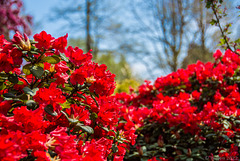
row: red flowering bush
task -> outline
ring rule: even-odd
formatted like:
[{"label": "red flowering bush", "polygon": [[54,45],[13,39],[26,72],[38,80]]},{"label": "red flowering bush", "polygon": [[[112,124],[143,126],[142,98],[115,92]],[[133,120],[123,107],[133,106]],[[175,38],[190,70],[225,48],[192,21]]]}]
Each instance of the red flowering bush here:
[{"label": "red flowering bush", "polygon": [[227,50],[224,55],[218,50],[214,55],[215,63],[205,63],[199,62],[189,65],[187,69],[181,69],[164,77],[158,77],[153,86],[149,80],[139,87],[138,91],[130,94],[122,93],[111,96],[115,87],[114,75],[108,71],[106,65],[99,65],[91,61],[92,57],[90,51],[85,54],[80,48],[67,47],[67,35],[56,39],[44,31],[34,36],[34,40],[30,41],[26,35],[22,36],[18,31],[11,42],[7,41],[4,36],[0,36],[0,147],[0,160],[7,161],[48,161],[53,160],[72,161],[107,160],[112,161],[131,160],[146,160],[150,161],[163,160],[167,161],[178,160],[222,160],[239,160],[240,134],[240,58],[238,54]]},{"label": "red flowering bush", "polygon": [[130,94],[123,93],[115,95],[120,104],[121,102],[122,120],[126,122],[124,127],[133,127],[132,124],[136,126],[138,136],[135,145],[131,147],[130,153],[125,156],[126,160],[147,160],[151,161],[160,160],[190,160],[194,161],[203,160],[239,160],[240,134],[240,58],[238,54],[228,50],[223,54],[218,49],[214,55],[215,63],[203,63],[199,61],[195,64],[189,65],[187,69],[181,69],[166,76],[157,78],[153,86],[148,80],[141,86],[137,92]]},{"label": "red flowering bush", "polygon": [[110,73],[105,65],[99,65],[91,61],[92,57],[90,52],[84,54],[82,50],[78,48],[74,48],[70,46],[66,49],[68,35],[56,39],[44,31],[33,36],[34,40],[30,41],[26,35],[22,36],[18,31],[14,36],[11,42],[7,41],[4,36],[0,36],[0,144],[0,160],[5,161],[32,161],[30,160],[41,161],[59,160],[66,161],[113,160],[115,161],[122,160],[130,145],[134,145],[136,137],[134,122],[129,122],[124,126],[122,118],[123,114],[119,109],[120,105],[116,97],[110,96],[113,92],[115,87],[114,74]]}]

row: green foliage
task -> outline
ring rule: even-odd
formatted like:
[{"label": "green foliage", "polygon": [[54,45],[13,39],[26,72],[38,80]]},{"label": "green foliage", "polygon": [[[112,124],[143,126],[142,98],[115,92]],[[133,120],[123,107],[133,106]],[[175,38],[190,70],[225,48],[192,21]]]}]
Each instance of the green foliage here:
[{"label": "green foliage", "polygon": [[85,42],[86,41],[79,38],[70,38],[68,41],[68,46],[77,46],[78,47],[84,51],[86,51],[85,46],[86,48]]},{"label": "green foliage", "polygon": [[117,62],[116,58],[116,54],[115,56],[114,53],[109,51],[105,54],[100,55],[96,60],[99,64],[106,64],[109,70],[116,75],[116,80],[119,81],[123,81],[125,79],[130,79],[132,76],[132,72],[129,64],[128,64],[124,55],[120,55],[120,58]]},{"label": "green foliage", "polygon": [[119,93],[124,92],[129,93],[129,89],[130,87],[134,89],[135,91],[140,84],[139,81],[138,81],[134,79],[126,79],[120,82],[117,82],[117,87],[116,85],[115,93]]},{"label": "green foliage", "polygon": [[194,43],[190,44],[190,45],[188,49],[187,55],[182,62],[181,68],[185,68],[190,64],[196,63],[199,60],[205,63],[206,62],[210,62],[208,61],[213,62],[214,60],[215,59],[211,56],[213,55],[212,52],[211,52],[207,49],[204,50],[200,45]]},{"label": "green foliage", "polygon": [[[126,79],[132,79],[132,77],[133,77],[131,68],[127,61],[125,56],[122,54],[120,54],[116,51],[100,51],[97,58],[96,56],[94,59],[94,61],[100,64],[105,64],[111,72],[115,74],[116,76],[115,80],[119,82],[120,82]],[[79,38],[70,38],[68,42],[70,46],[77,46],[82,49],[86,52],[85,45],[85,41]]]}]

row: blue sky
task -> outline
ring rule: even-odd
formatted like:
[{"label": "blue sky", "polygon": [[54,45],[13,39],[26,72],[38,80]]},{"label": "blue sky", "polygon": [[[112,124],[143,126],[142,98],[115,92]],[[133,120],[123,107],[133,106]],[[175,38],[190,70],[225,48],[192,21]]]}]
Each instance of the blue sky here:
[{"label": "blue sky", "polygon": [[[55,37],[59,37],[64,35],[67,33],[62,33],[64,32],[60,30],[64,25],[65,24],[60,22],[62,21],[56,21],[51,23],[49,20],[50,15],[52,15],[52,9],[57,5],[59,5],[59,2],[63,2],[65,1],[57,0],[23,0],[25,13],[33,16],[34,24],[40,24],[36,26],[33,30],[33,34],[38,33],[44,30],[45,31]],[[134,63],[136,64],[131,64],[132,68],[137,74],[140,70],[141,72],[142,73],[146,73],[147,70],[146,69],[143,64],[139,63]],[[239,4],[240,0],[233,0],[234,6],[236,6],[236,4]],[[70,34],[67,36],[72,37],[74,37],[73,33],[70,33],[70,31],[66,31]],[[158,71],[159,73],[155,75],[161,76],[160,75],[161,72]],[[236,8],[234,8],[235,14],[236,12]],[[237,30],[238,30],[239,26],[236,26]],[[229,10],[227,11],[231,11],[233,10]]]},{"label": "blue sky", "polygon": [[[33,30],[33,35],[40,32],[44,30],[45,31],[49,34],[50,34],[54,37],[59,37],[64,35],[67,33],[61,33],[59,30],[64,24],[59,21],[52,23],[49,21],[49,17],[52,13],[51,11],[54,7],[54,6],[58,5],[58,4],[60,0],[21,0],[23,1],[24,9],[24,13],[27,14],[31,15],[33,18],[34,24],[40,24],[38,25]],[[132,69],[135,74],[140,74],[137,72],[141,71],[142,72],[146,72],[146,67],[145,69],[144,65],[137,63],[133,64],[131,64]],[[72,33],[69,33],[68,37],[73,37],[75,36],[70,34]]]},{"label": "blue sky", "polygon": [[43,30],[52,35],[55,37],[63,36],[56,30],[57,26],[61,25],[60,22],[55,23],[57,22],[52,23],[48,21],[49,16],[51,13],[52,8],[56,5],[57,5],[59,0],[23,0],[24,6],[24,11],[25,13],[33,16],[33,19],[35,24],[40,24],[35,28],[34,29],[33,34],[41,32]]}]

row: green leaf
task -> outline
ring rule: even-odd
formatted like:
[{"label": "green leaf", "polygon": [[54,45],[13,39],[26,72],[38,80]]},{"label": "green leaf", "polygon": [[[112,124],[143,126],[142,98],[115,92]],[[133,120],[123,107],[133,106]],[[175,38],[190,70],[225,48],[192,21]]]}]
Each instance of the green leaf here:
[{"label": "green leaf", "polygon": [[79,123],[79,120],[70,118],[69,117],[64,111],[61,111],[61,114],[62,112],[70,123],[75,124]]},{"label": "green leaf", "polygon": [[65,61],[65,62],[69,62],[68,58],[64,55],[66,54],[61,53],[59,54],[61,58],[61,59]]},{"label": "green leaf", "polygon": [[224,119],[223,124],[224,128],[228,129],[228,128],[232,126],[232,125],[229,121],[225,120]]},{"label": "green leaf", "polygon": [[32,88],[33,96],[37,94],[35,93],[40,89],[38,88],[34,88],[33,90]]},{"label": "green leaf", "polygon": [[218,21],[214,19],[213,18],[210,22],[211,25],[215,25],[217,22]]},{"label": "green leaf", "polygon": [[67,86],[69,85],[65,83],[65,87],[64,88],[60,86],[61,89],[65,91],[72,91],[73,89],[74,88]]},{"label": "green leaf", "polygon": [[209,133],[211,134],[207,134],[206,137],[207,138],[212,136],[216,136],[216,134],[214,133]]},{"label": "green leaf", "polygon": [[231,139],[226,135],[222,134],[221,136],[226,140],[227,140],[227,141]]},{"label": "green leaf", "polygon": [[47,113],[53,116],[57,116],[57,114],[54,110],[53,112],[53,106],[51,105],[47,105],[44,109],[46,113]]},{"label": "green leaf", "polygon": [[73,124],[75,124],[79,123],[79,120],[77,119],[68,118],[68,121]]},{"label": "green leaf", "polygon": [[71,104],[67,101],[62,104],[60,104],[63,109],[67,108],[71,108],[70,107]]},{"label": "green leaf", "polygon": [[44,69],[42,67],[38,66],[34,66],[30,68],[31,73],[37,78],[40,79],[42,76],[44,72]]},{"label": "green leaf", "polygon": [[109,132],[109,129],[106,127],[101,127],[102,129],[108,132]]},{"label": "green leaf", "polygon": [[146,146],[142,146],[142,150],[144,154],[147,150]]},{"label": "green leaf", "polygon": [[92,112],[90,116],[91,120],[95,120],[99,117],[98,116],[94,111],[93,114]]},{"label": "green leaf", "polygon": [[94,132],[94,130],[89,126],[83,125],[79,125],[80,128],[84,131],[90,134],[93,134]]},{"label": "green leaf", "polygon": [[23,85],[25,83],[21,81],[17,81],[19,82],[16,84],[21,85]]},{"label": "green leaf", "polygon": [[226,43],[225,39],[221,38],[223,39],[220,39],[220,46]]},{"label": "green leaf", "polygon": [[6,77],[7,79],[8,75],[9,74],[4,73],[0,73],[0,77],[3,78],[1,77]]},{"label": "green leaf", "polygon": [[[30,40],[31,45],[32,44],[36,44],[37,42],[33,40]],[[33,45],[32,47],[34,47]]]},{"label": "green leaf", "polygon": [[44,64],[42,63],[39,63],[35,64],[36,66],[44,68]]},{"label": "green leaf", "polygon": [[118,148],[116,144],[113,144],[112,147],[113,153],[114,153],[118,152]]},{"label": "green leaf", "polygon": [[134,152],[134,153],[129,155],[128,158],[132,158],[139,157],[139,153],[138,152]]},{"label": "green leaf", "polygon": [[85,106],[89,108],[90,108],[92,107],[88,105],[83,103],[78,103],[82,106]]},{"label": "green leaf", "polygon": [[206,4],[206,8],[210,8],[212,3],[211,1],[207,1]]},{"label": "green leaf", "polygon": [[34,92],[28,87],[24,87],[23,89],[24,93],[28,94],[32,96],[34,96]]},{"label": "green leaf", "polygon": [[30,69],[32,65],[31,64],[27,64],[23,66],[22,70],[24,74],[28,75],[32,74],[31,73]]},{"label": "green leaf", "polygon": [[35,55],[40,54],[36,51],[29,51],[33,54],[37,54]]},{"label": "green leaf", "polygon": [[122,121],[119,121],[119,123],[126,123],[128,122],[124,120],[120,120]]},{"label": "green leaf", "polygon": [[36,106],[36,102],[33,100],[29,100],[26,102],[26,106],[33,108]]},{"label": "green leaf", "polygon": [[53,55],[53,56],[44,57],[41,61],[43,62],[47,62],[51,64],[56,64],[60,62],[60,59],[56,56]]},{"label": "green leaf", "polygon": [[6,88],[6,86],[4,82],[0,82],[0,90],[2,90]]},{"label": "green leaf", "polygon": [[16,96],[12,93],[4,93],[3,96],[7,98],[17,98],[17,96]]},{"label": "green leaf", "polygon": [[15,74],[11,74],[10,76],[9,74],[8,80],[12,83],[17,84],[19,80],[18,81],[18,76]]},{"label": "green leaf", "polygon": [[240,120],[235,120],[236,125],[237,124],[240,124]]},{"label": "green leaf", "polygon": [[99,105],[95,98],[92,94],[91,92],[90,94],[91,98],[94,100],[97,106],[98,108],[99,106]]},{"label": "green leaf", "polygon": [[77,93],[77,96],[85,100],[86,102],[86,97],[84,95]]}]

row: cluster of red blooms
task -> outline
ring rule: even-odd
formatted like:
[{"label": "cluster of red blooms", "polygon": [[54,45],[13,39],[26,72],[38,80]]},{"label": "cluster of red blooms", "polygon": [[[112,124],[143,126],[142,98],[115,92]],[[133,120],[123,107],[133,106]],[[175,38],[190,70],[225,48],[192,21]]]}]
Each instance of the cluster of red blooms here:
[{"label": "cluster of red blooms", "polygon": [[[158,77],[153,86],[149,80],[139,87],[138,93],[131,90],[131,94],[122,93],[112,96],[115,86],[114,75],[108,71],[106,65],[100,65],[91,61],[92,57],[90,51],[85,54],[77,47],[67,47],[67,35],[56,39],[44,31],[34,36],[34,41],[30,41],[26,35],[22,36],[18,31],[10,42],[0,35],[0,151],[0,160],[7,161],[29,160],[44,161],[56,160],[71,161],[111,160],[115,161],[128,160],[132,158],[146,158],[150,161],[161,160],[204,160],[204,156],[213,161],[217,156],[221,160],[232,160],[239,157],[240,119],[240,69],[240,58],[238,54],[227,50],[224,55],[218,50],[214,55],[215,63],[205,63],[199,62],[189,65],[187,69],[181,69],[164,77]],[[130,151],[129,155],[125,151]]]},{"label": "cluster of red blooms", "polygon": [[[153,86],[148,80],[142,85],[141,85],[137,93],[128,94],[124,93],[118,94],[116,96],[119,102],[122,104],[121,109],[124,114],[124,120],[129,121],[137,127],[143,127],[141,131],[145,137],[143,140],[137,141],[138,146],[135,150],[143,157],[144,155],[139,149],[140,146],[147,148],[154,144],[154,137],[149,140],[149,134],[145,134],[149,129],[149,124],[156,129],[156,123],[163,133],[170,133],[169,136],[174,136],[176,140],[182,140],[186,142],[184,137],[191,136],[187,139],[194,139],[199,142],[207,148],[207,140],[211,136],[206,134],[206,127],[211,135],[215,137],[219,147],[213,150],[208,149],[206,154],[200,153],[204,149],[194,150],[200,154],[202,158],[194,158],[195,156],[186,152],[186,158],[183,157],[184,151],[178,147],[177,143],[172,146],[173,151],[167,152],[159,152],[160,156],[157,160],[186,160],[188,156],[192,160],[201,160],[206,155],[218,155],[218,158],[229,158],[239,158],[239,145],[237,141],[239,142],[240,132],[240,88],[240,58],[238,54],[227,50],[223,56],[221,51],[217,50],[214,55],[215,62],[203,63],[199,61],[195,64],[190,65],[185,69],[181,69],[166,76],[157,78]],[[163,147],[168,144],[166,148],[170,147],[170,141],[159,133],[155,140],[157,147]],[[150,135],[157,135],[153,131]],[[189,143],[186,148],[192,147]],[[155,161],[156,157],[149,160]],[[145,156],[149,154],[146,150]],[[170,128],[169,132],[166,130]]]},{"label": "cluster of red blooms", "polygon": [[33,160],[40,161],[60,160],[65,161],[97,161],[95,160],[104,161],[108,159],[116,161],[122,160],[127,150],[131,144],[134,145],[136,137],[134,124],[132,122],[122,123],[121,120],[122,113],[119,109],[120,105],[114,96],[110,96],[113,92],[115,87],[114,74],[110,73],[105,65],[99,65],[91,61],[92,57],[90,52],[85,54],[78,47],[74,48],[70,46],[66,49],[67,45],[67,35],[57,38],[55,38],[43,31],[41,33],[34,35],[34,41],[30,41],[26,35],[22,36],[18,31],[14,36],[11,42],[5,40],[3,34],[0,38],[0,146],[0,160],[3,161]]}]

